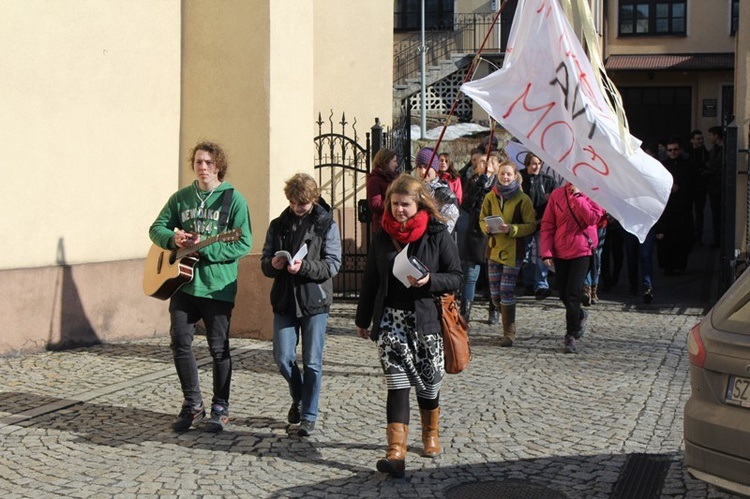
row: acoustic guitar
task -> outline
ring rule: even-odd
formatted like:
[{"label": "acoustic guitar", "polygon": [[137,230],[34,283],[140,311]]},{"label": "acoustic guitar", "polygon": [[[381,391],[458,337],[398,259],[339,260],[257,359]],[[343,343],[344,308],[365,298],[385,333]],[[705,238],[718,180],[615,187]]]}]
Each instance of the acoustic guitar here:
[{"label": "acoustic guitar", "polygon": [[200,241],[193,246],[172,250],[164,249],[156,245],[152,245],[145,262],[143,281],[143,290],[146,295],[163,300],[170,298],[181,286],[191,281],[194,275],[194,268],[199,259],[197,252],[200,249],[217,242],[229,242],[239,240],[243,230],[239,227],[229,231],[224,232]]}]

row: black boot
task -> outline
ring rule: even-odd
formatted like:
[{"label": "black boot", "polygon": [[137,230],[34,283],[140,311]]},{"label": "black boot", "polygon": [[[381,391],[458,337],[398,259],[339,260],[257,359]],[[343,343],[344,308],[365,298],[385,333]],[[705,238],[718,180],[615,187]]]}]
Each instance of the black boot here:
[{"label": "black boot", "polygon": [[489,313],[488,324],[493,325],[498,323],[499,321],[499,313],[492,300],[490,300],[489,305]]},{"label": "black boot", "polygon": [[472,303],[471,301],[462,301],[460,311],[461,316],[462,316],[467,323],[471,322],[470,321],[470,318]]}]

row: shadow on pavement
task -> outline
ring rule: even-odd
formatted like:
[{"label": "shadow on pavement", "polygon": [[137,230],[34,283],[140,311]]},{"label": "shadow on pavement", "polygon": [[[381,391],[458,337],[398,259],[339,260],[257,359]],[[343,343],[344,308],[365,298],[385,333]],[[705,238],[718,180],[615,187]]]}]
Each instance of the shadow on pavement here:
[{"label": "shadow on pavement", "polygon": [[[426,497],[425,490],[429,490],[433,497],[452,499],[463,498],[502,499],[511,498],[555,499],[564,498],[586,498],[659,497],[660,490],[665,486],[666,471],[671,467],[676,467],[678,474],[681,467],[681,455],[672,453],[652,456],[667,464],[658,476],[633,476],[622,471],[630,455],[589,455],[485,462],[462,465],[438,466],[438,472],[431,466],[420,467],[426,460],[411,453],[407,456],[406,478],[396,479],[375,471],[374,464],[378,456],[374,455],[368,469],[362,470],[352,476],[281,489],[267,497],[275,499],[301,497],[309,497],[312,490],[324,497]],[[634,481],[640,484],[639,491],[631,490]],[[650,479],[652,491],[644,484]],[[679,492],[672,488],[671,492]]]},{"label": "shadow on pavement", "polygon": [[[512,459],[460,465],[441,464],[441,457],[431,460],[419,456],[421,445],[413,439],[407,457],[407,476],[403,479],[392,479],[374,469],[375,461],[384,453],[385,445],[379,438],[370,443],[322,440],[328,438],[324,432],[314,438],[301,438],[289,433],[289,425],[278,419],[262,417],[234,418],[225,432],[214,434],[196,428],[180,434],[171,431],[172,416],[134,407],[117,407],[81,402],[66,409],[35,417],[22,423],[26,431],[35,427],[75,435],[71,443],[124,448],[145,447],[154,442],[168,446],[177,446],[195,451],[215,451],[240,454],[264,460],[279,459],[295,463],[316,465],[346,472],[346,476],[277,490],[266,497],[279,498],[320,496],[353,497],[423,497],[426,486],[435,497],[470,497],[461,493],[461,486],[483,487],[485,497],[609,498],[626,477],[622,474],[628,454],[607,454],[549,457],[533,459]],[[18,413],[17,399],[26,399],[29,405],[38,407],[64,400],[30,394],[0,394],[0,411]],[[683,476],[681,452],[656,456],[673,468],[672,475],[679,474],[679,480],[669,485],[671,492],[679,494],[675,487],[684,487],[684,481],[693,479]],[[517,494],[526,487],[526,495],[506,495],[510,487]],[[657,485],[663,487],[664,473]]]}]

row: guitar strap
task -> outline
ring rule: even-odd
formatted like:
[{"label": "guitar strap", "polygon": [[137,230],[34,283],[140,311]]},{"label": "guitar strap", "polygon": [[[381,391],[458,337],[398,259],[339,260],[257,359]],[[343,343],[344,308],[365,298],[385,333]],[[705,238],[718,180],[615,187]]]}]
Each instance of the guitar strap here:
[{"label": "guitar strap", "polygon": [[228,189],[223,192],[222,205],[219,219],[218,223],[220,231],[227,226],[229,215],[229,209],[230,207],[234,189]]}]

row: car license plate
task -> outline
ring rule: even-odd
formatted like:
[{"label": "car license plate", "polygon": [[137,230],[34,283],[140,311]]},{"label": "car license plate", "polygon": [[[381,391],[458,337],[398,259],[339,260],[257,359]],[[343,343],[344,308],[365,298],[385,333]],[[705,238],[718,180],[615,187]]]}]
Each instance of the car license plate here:
[{"label": "car license plate", "polygon": [[730,376],[726,392],[726,403],[743,407],[750,408],[750,379],[734,376]]}]

